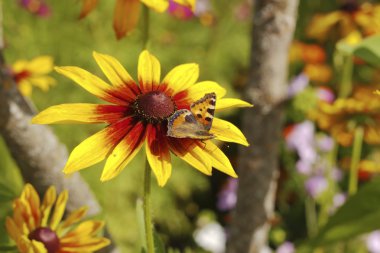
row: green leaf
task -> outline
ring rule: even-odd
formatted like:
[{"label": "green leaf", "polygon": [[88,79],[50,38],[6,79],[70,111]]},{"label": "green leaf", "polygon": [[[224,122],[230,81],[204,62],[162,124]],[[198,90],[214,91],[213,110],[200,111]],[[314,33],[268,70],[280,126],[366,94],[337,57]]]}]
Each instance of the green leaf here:
[{"label": "green leaf", "polygon": [[375,179],[360,189],[356,194],[349,198],[345,204],[331,217],[326,225],[320,231],[316,238],[309,243],[314,247],[324,245],[348,239],[380,228],[380,179]]},{"label": "green leaf", "polygon": [[380,66],[380,35],[374,35],[376,36],[371,36],[365,39],[360,43],[356,46],[353,52],[354,55],[375,66]]},{"label": "green leaf", "polygon": [[154,232],[153,237],[154,235],[154,243],[155,249],[155,253],[166,253],[166,252],[164,244],[156,231],[152,231]]}]

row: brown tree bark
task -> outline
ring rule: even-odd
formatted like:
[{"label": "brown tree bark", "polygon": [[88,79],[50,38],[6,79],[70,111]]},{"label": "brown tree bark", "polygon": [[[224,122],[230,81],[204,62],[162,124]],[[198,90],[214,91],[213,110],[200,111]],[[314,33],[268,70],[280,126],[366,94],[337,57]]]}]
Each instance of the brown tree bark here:
[{"label": "brown tree bark", "polygon": [[254,109],[244,111],[242,128],[251,144],[251,148],[240,148],[240,163],[238,168],[239,180],[237,207],[234,212],[227,252],[232,253],[259,253],[267,244],[267,235],[270,227],[269,220],[273,215],[276,186],[277,184],[279,146],[284,116],[282,102],[286,99],[287,89],[288,52],[295,28],[298,0],[255,0],[254,8],[252,38],[250,75],[249,82],[244,93],[245,99],[255,105]]},{"label": "brown tree bark", "polygon": [[[50,185],[54,185],[59,192],[66,188],[69,192],[69,197],[66,210],[70,212],[75,210],[82,206],[89,206],[88,216],[100,214],[101,208],[86,182],[81,177],[79,173],[76,173],[71,176],[67,177],[62,172],[68,156],[65,146],[61,144],[50,128],[42,125],[36,125],[29,123],[34,115],[34,110],[32,104],[25,99],[19,92],[13,79],[10,74],[3,57],[2,50],[0,50],[0,133],[4,140],[13,158],[21,171],[24,181],[32,184],[41,196],[42,196]],[[112,244],[110,247],[105,248],[102,252],[114,252],[115,248]]]}]

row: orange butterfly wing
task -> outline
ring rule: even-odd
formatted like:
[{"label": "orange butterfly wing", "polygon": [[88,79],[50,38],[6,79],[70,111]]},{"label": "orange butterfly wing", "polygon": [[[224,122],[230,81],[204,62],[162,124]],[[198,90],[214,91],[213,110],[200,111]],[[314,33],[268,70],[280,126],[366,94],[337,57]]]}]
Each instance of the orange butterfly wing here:
[{"label": "orange butterfly wing", "polygon": [[208,132],[211,128],[212,123],[214,116],[216,101],[216,94],[214,93],[208,93],[203,97],[192,104],[191,103],[190,109],[197,121],[203,125]]}]

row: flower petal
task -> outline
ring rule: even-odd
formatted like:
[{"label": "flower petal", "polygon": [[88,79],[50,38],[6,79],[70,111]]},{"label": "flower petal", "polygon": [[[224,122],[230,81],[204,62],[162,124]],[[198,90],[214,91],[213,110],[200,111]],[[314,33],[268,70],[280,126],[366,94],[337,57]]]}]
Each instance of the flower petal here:
[{"label": "flower petal", "polygon": [[114,16],[113,25],[116,35],[117,39],[120,39],[130,32],[136,27],[140,13],[140,0],[116,0],[114,12]]},{"label": "flower petal", "polygon": [[94,235],[104,227],[104,222],[101,221],[89,220],[81,223],[71,231],[70,231],[60,239],[61,244],[72,242],[76,242],[79,238],[88,237]]},{"label": "flower petal", "polygon": [[165,185],[171,174],[172,167],[171,164],[171,160],[169,150],[169,146],[167,141],[167,137],[165,135],[157,125],[157,128],[149,124],[148,124],[147,128],[146,146],[146,151],[147,159],[157,179],[158,183],[161,187]]},{"label": "flower petal", "polygon": [[98,2],[98,0],[83,0],[83,3],[81,11],[79,18],[83,18],[87,16],[96,6]]},{"label": "flower petal", "polygon": [[25,199],[30,207],[31,216],[29,218],[29,222],[33,217],[33,222],[34,226],[38,225],[40,222],[41,217],[40,208],[40,199],[38,194],[32,185],[28,183],[29,184],[26,184],[22,193],[21,198]]},{"label": "flower petal", "polygon": [[253,105],[249,103],[239,99],[231,98],[221,98],[223,99],[219,99],[216,104],[216,110],[219,110],[232,108],[249,107],[253,107]]},{"label": "flower petal", "polygon": [[111,56],[94,52],[93,51],[93,56],[101,69],[111,83],[115,87],[119,87],[120,94],[126,99],[130,101],[134,100],[136,96],[140,93],[138,87],[133,79],[126,70],[121,64],[118,60]]},{"label": "flower petal", "polygon": [[245,137],[239,128],[238,128],[230,122],[216,118],[215,119],[214,117],[212,126],[210,130],[210,133],[214,134],[218,140],[237,143],[245,146],[249,146],[249,145]]},{"label": "flower petal", "polygon": [[90,166],[95,164],[105,159],[109,154],[112,150],[125,135],[133,125],[133,118],[126,118],[109,126],[95,134],[91,136],[78,145],[71,153],[65,168],[63,169],[64,173],[68,174]]},{"label": "flower petal", "polygon": [[53,70],[53,58],[50,56],[40,56],[33,59],[26,65],[26,69],[33,75],[42,75],[47,74]]},{"label": "flower petal", "polygon": [[104,105],[92,104],[79,103],[75,104],[64,104],[52,106],[44,110],[38,114],[32,119],[32,123],[37,124],[51,124],[58,123],[62,124],[79,123],[107,123],[111,124],[119,120],[129,114],[127,112],[128,108],[124,106],[112,105]]},{"label": "flower petal", "polygon": [[218,83],[210,81],[204,81],[202,82],[196,83],[196,84],[181,92],[179,92],[173,96],[173,100],[174,100],[177,106],[177,109],[188,109],[189,105],[194,102],[198,100],[208,93],[215,93],[217,97],[217,101],[216,104],[218,104],[218,99],[222,98],[226,93],[226,90],[221,86]]},{"label": "flower petal", "polygon": [[46,192],[45,193],[43,201],[41,207],[41,213],[42,217],[41,220],[41,226],[45,227],[46,225],[47,227],[49,216],[50,218],[50,212],[56,200],[56,190],[54,186],[50,186]]},{"label": "flower petal", "polygon": [[164,84],[171,94],[175,94],[190,87],[196,82],[199,77],[199,68],[198,64],[191,63],[189,64],[183,64],[178,66],[174,68],[167,74],[162,82],[163,86]]},{"label": "flower petal", "polygon": [[138,122],[126,135],[119,143],[114,149],[108,158],[101,177],[101,181],[106,181],[116,177],[135,156],[141,148],[145,136],[143,123]]},{"label": "flower petal", "polygon": [[6,217],[6,223],[5,221],[6,229],[11,239],[15,240],[20,236],[22,235],[22,231],[20,231],[18,227],[12,218],[8,217]]},{"label": "flower petal", "polygon": [[151,54],[146,50],[145,50],[140,54],[138,64],[138,77],[140,85],[140,89],[144,92],[148,92],[154,90],[154,88],[158,86],[160,82],[161,68],[160,64],[157,58]]},{"label": "flower petal", "polygon": [[64,253],[72,252],[85,253],[95,252],[105,247],[110,244],[110,240],[106,238],[101,237],[101,238],[94,237],[90,237],[88,238],[84,238],[83,240],[70,243],[61,243],[61,247],[60,250]]},{"label": "flower petal", "polygon": [[150,8],[151,8],[156,11],[161,13],[167,10],[169,4],[167,3],[170,1],[166,0],[141,0],[141,2],[142,2]]},{"label": "flower petal", "polygon": [[96,96],[101,99],[111,103],[121,104],[126,104],[126,102],[111,93],[115,93],[111,86],[106,83],[101,79],[85,70],[78,67],[68,66],[64,67],[55,67],[55,70],[59,73],[67,77],[75,82],[90,93]]},{"label": "flower petal", "polygon": [[59,194],[56,202],[55,205],[54,211],[51,218],[49,226],[53,231],[56,230],[63,216],[68,198],[68,192],[69,191],[65,190]]},{"label": "flower petal", "polygon": [[170,150],[177,156],[201,172],[207,175],[211,175],[212,171],[211,162],[200,147],[197,145],[197,141],[190,139],[185,139],[169,138]]},{"label": "flower petal", "polygon": [[175,2],[182,5],[186,6],[190,6],[190,7],[194,13],[196,5],[196,0],[174,0],[174,2]]},{"label": "flower petal", "polygon": [[59,233],[63,230],[78,222],[86,215],[88,208],[89,207],[81,207],[73,212],[65,219],[63,223],[62,223],[58,226],[57,233]]},{"label": "flower petal", "polygon": [[205,141],[205,143],[201,143],[201,147],[207,155],[208,157],[212,162],[212,166],[216,169],[232,177],[236,178],[238,177],[231,164],[229,160],[225,154],[211,141]]},{"label": "flower petal", "polygon": [[31,240],[31,244],[32,248],[35,253],[48,253],[48,252],[43,243],[35,240]]}]

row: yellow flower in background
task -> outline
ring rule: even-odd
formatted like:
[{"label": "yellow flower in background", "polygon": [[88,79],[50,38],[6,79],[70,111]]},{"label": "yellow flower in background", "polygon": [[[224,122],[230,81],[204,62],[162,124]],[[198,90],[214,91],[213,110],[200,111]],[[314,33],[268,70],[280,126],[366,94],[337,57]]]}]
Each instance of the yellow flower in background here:
[{"label": "yellow flower in background", "polygon": [[319,127],[332,135],[341,146],[349,146],[353,143],[355,128],[358,126],[362,127],[364,131],[364,141],[369,144],[374,145],[380,144],[380,99],[373,93],[374,87],[359,87],[354,90],[352,98],[340,98],[336,100],[332,104],[325,102],[319,102],[317,110],[310,112],[310,118],[316,121]]},{"label": "yellow flower in background", "polygon": [[[100,181],[110,180],[119,174],[135,156],[144,144],[147,159],[155,175],[160,186],[164,186],[171,175],[172,168],[170,152],[179,157],[206,175],[211,175],[213,167],[233,177],[237,176],[226,156],[210,139],[214,138],[222,141],[233,142],[248,146],[247,140],[239,129],[229,122],[213,117],[214,110],[224,109],[236,107],[251,107],[252,105],[239,99],[223,98],[226,93],[225,89],[215,82],[207,81],[196,83],[199,76],[199,66],[193,63],[180,65],[172,69],[161,81],[161,67],[158,59],[147,51],[143,51],[140,55],[138,63],[138,82],[135,82],[119,61],[112,57],[104,54],[94,53],[94,57],[99,66],[112,85],[108,84],[96,76],[78,67],[60,67],[55,69],[60,73],[71,79],[89,92],[101,99],[112,104],[66,104],[53,106],[41,112],[33,119],[33,123],[43,124],[60,123],[108,123],[107,127],[85,140],[73,150],[64,169],[65,173],[69,174],[107,159]],[[203,107],[199,109],[199,115],[192,116],[190,111],[196,101]],[[176,133],[182,135],[178,138],[169,134],[169,120],[173,127],[179,127]],[[209,116],[202,118],[202,112]],[[196,138],[198,134],[205,139]],[[175,114],[179,117],[171,118]],[[199,132],[194,131],[197,127]]]},{"label": "yellow flower in background", "polygon": [[355,1],[351,1],[341,6],[340,10],[339,10],[326,14],[319,14],[313,17],[313,18],[307,29],[307,34],[309,37],[321,40],[325,40],[334,29],[338,29],[338,36],[334,39],[339,39],[345,37],[354,31],[359,31],[364,36],[380,33],[380,4],[372,4],[367,2],[360,5]]},{"label": "yellow flower in background", "polygon": [[30,60],[32,61],[22,60],[16,61],[11,67],[11,72],[13,77],[16,82],[21,93],[25,96],[30,96],[34,87],[37,87],[44,91],[48,91],[50,87],[56,83],[54,79],[48,75],[53,69],[53,58],[49,56],[40,56]]},{"label": "yellow flower in background", "polygon": [[19,252],[24,253],[57,253],[80,252],[94,252],[106,246],[111,242],[107,239],[97,235],[104,225],[104,222],[89,220],[80,223],[82,218],[86,215],[87,208],[83,207],[68,215],[64,221],[61,221],[66,207],[66,203],[68,199],[68,192],[64,191],[57,196],[55,188],[52,185],[46,192],[43,201],[41,202],[38,194],[32,185],[26,184],[20,197],[13,202],[13,217],[6,217],[6,228],[10,238],[16,242]]},{"label": "yellow flower in background", "polygon": [[[166,11],[169,5],[169,0],[116,0],[114,11],[113,25],[116,35],[117,39],[121,39],[135,28],[137,24],[140,15],[141,3],[154,10],[161,13]],[[98,0],[83,0],[83,4],[82,9],[80,14],[80,18],[87,16],[96,6],[98,4]],[[190,7],[194,12],[195,8],[196,0],[173,0],[179,4]]]}]

